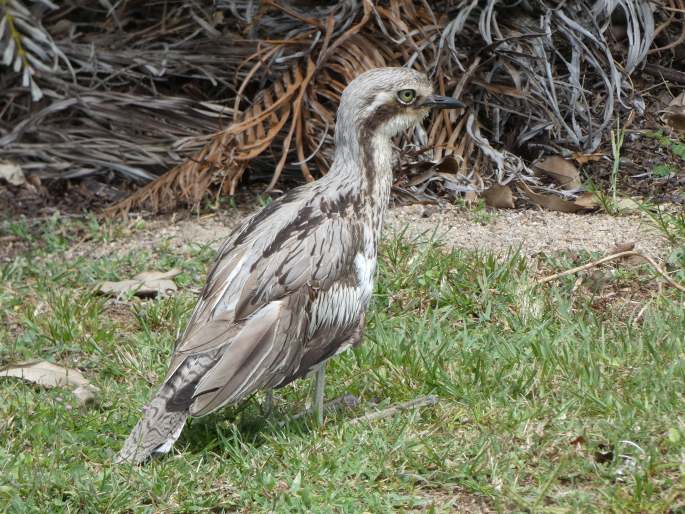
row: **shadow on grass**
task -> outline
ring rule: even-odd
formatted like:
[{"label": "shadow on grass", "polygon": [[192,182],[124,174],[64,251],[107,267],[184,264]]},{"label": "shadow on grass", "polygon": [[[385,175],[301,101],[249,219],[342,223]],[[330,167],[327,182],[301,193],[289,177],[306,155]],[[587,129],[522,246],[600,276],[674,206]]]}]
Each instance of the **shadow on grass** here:
[{"label": "shadow on grass", "polygon": [[201,454],[209,451],[230,457],[231,449],[241,443],[257,448],[276,437],[296,438],[310,435],[316,428],[316,422],[314,416],[307,416],[294,420],[289,420],[286,412],[276,409],[266,417],[262,412],[259,404],[255,399],[251,398],[235,407],[228,407],[202,418],[190,418],[186,425],[176,446],[180,451]]}]

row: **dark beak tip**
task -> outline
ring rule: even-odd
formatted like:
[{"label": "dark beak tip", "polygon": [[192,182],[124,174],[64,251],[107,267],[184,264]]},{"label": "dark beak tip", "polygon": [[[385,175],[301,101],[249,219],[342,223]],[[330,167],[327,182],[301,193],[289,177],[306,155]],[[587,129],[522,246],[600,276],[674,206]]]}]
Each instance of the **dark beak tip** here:
[{"label": "dark beak tip", "polygon": [[464,108],[465,104],[459,100],[453,97],[434,95],[432,95],[426,98],[425,105],[432,108],[449,109]]}]

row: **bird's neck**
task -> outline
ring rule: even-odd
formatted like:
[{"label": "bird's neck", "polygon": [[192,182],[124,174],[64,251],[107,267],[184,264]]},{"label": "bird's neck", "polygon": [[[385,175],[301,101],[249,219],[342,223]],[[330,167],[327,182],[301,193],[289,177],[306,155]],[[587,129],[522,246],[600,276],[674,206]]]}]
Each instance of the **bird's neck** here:
[{"label": "bird's neck", "polygon": [[348,192],[353,196],[355,201],[364,212],[376,214],[375,218],[381,222],[389,200],[393,176],[393,146],[390,137],[382,132],[372,132],[366,131],[361,128],[353,137],[341,138],[336,138],[337,143],[334,161],[327,176],[335,190]]},{"label": "bird's neck", "polygon": [[365,252],[369,258],[375,259],[382,232],[383,223],[389,200],[393,176],[392,169],[393,150],[390,138],[378,133],[368,138],[356,138],[337,145],[334,161],[324,180],[328,182],[325,186],[326,195],[334,201],[347,203],[346,209],[347,215],[352,217],[361,225]]}]

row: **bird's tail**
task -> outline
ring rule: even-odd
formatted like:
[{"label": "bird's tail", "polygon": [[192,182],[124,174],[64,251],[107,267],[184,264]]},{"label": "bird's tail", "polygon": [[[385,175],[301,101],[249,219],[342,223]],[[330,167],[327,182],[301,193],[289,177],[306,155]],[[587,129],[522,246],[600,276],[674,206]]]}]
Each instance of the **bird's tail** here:
[{"label": "bird's tail", "polygon": [[144,409],[143,417],[137,424],[125,442],[121,450],[115,459],[115,463],[129,462],[133,464],[140,464],[155,453],[165,453],[169,451],[180,435],[188,415],[187,411],[170,411],[166,409],[167,399],[163,393],[164,387]]}]

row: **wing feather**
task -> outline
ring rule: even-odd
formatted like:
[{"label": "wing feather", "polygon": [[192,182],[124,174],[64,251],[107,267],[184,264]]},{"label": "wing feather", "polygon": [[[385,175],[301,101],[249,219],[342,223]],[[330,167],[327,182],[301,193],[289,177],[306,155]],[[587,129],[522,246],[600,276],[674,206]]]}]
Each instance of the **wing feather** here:
[{"label": "wing feather", "polygon": [[269,380],[270,371],[274,369],[275,358],[281,354],[288,337],[283,328],[289,325],[289,310],[286,301],[276,301],[264,307],[246,323],[242,330],[235,336],[218,362],[200,380],[195,390],[195,399],[190,408],[190,413],[195,416],[202,416],[226,404],[248,395],[263,387]]},{"label": "wing feather", "polygon": [[[189,413],[193,415],[204,415],[228,403],[235,402],[261,388],[278,386],[299,371],[301,359],[317,330],[311,324],[325,324],[325,337],[330,337],[329,345],[354,330],[358,322],[358,309],[345,313],[335,313],[334,297],[354,304],[357,287],[349,282],[355,279],[355,258],[364,243],[357,223],[342,223],[340,216],[325,216],[319,208],[320,192],[309,199],[281,201],[278,209],[269,207],[256,215],[233,234],[223,246],[185,332],[176,345],[167,380],[173,375],[189,357],[210,352],[221,356],[213,359],[195,386]],[[341,321],[341,326],[330,323],[331,319]]]}]

